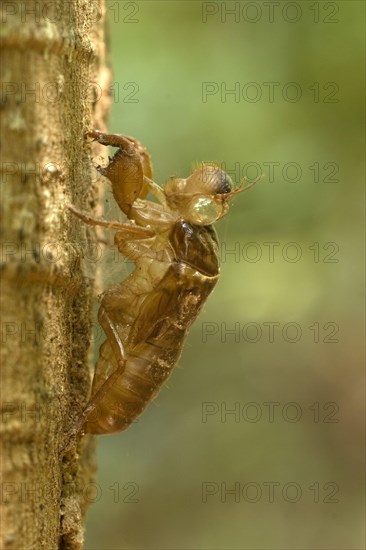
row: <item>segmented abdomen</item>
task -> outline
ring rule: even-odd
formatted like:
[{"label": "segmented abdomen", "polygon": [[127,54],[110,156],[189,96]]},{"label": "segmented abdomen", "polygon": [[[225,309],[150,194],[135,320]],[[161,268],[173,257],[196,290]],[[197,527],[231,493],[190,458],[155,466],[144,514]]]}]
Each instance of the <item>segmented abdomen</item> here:
[{"label": "segmented abdomen", "polygon": [[[110,303],[108,309],[112,312],[114,325],[120,336],[127,358],[125,369],[117,381],[99,402],[95,410],[89,416],[84,426],[86,432],[97,434],[123,431],[140,415],[148,404],[156,395],[178,361],[187,332],[197,317],[208,296],[213,289],[219,277],[218,248],[215,230],[210,226],[195,226],[183,221],[178,221],[172,228],[164,248],[172,253],[172,258],[166,263],[153,260],[149,263],[143,264],[136,263],[136,270],[118,287],[118,291],[112,293],[113,297],[118,296],[118,309],[114,309]],[[118,366],[110,344],[107,339],[101,347],[94,377],[92,391],[92,396]],[[139,288],[145,284],[151,278],[145,295],[137,294]],[[161,278],[153,283],[150,275],[156,272],[161,272]],[[101,308],[104,300],[108,301],[108,295],[104,296]]]},{"label": "segmented abdomen", "polygon": [[[162,385],[168,377],[179,358],[188,329],[195,320],[208,296],[216,284],[218,276],[208,277],[198,272],[191,267],[181,263],[174,263],[169,268],[160,283],[143,301],[129,332],[127,340],[124,342],[127,359],[125,370],[111,389],[98,404],[95,411],[91,414],[84,426],[85,432],[97,434],[119,432],[126,429],[140,415],[151,400],[155,398]],[[117,366],[111,346],[107,339],[101,346],[93,384],[92,395]]]}]

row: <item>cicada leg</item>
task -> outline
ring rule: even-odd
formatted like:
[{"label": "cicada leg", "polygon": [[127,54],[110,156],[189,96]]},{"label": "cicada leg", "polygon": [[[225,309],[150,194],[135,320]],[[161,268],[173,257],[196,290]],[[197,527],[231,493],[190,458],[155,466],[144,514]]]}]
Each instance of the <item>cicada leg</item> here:
[{"label": "cicada leg", "polygon": [[148,189],[153,196],[158,199],[161,204],[166,205],[166,198],[163,189],[157,184],[152,180],[146,176],[144,176],[144,181],[147,185]]},{"label": "cicada leg", "polygon": [[145,178],[151,179],[152,175],[152,167],[150,155],[140,142],[131,137],[118,134],[105,134],[99,131],[95,130],[86,134],[101,144],[107,146],[118,147],[118,149],[106,167],[99,167],[97,168],[100,173],[111,181],[114,198],[122,211],[131,219],[133,219],[132,206],[136,199],[144,199],[149,191],[149,186]]},{"label": "cicada leg", "polygon": [[93,412],[100,402],[117,380],[124,373],[126,362],[126,356],[123,344],[120,338],[116,327],[108,315],[106,309],[101,306],[99,313],[99,321],[113,350],[117,363],[117,367],[98,389],[89,401],[85,408],[71,429],[66,435],[66,443],[61,450],[62,454],[66,452],[70,449],[75,438],[79,432],[82,432],[82,428],[86,421],[89,415]]},{"label": "cicada leg", "polygon": [[147,228],[134,225],[130,223],[123,223],[116,221],[110,221],[97,218],[91,216],[80,211],[70,204],[66,204],[67,208],[76,216],[89,225],[100,226],[105,227],[111,229],[116,229],[124,232],[127,238],[132,238],[143,239],[151,237],[154,235],[153,231]]},{"label": "cicada leg", "polygon": [[118,134],[106,134],[96,130],[92,130],[87,133],[87,136],[90,137],[101,144],[107,146],[117,147],[122,149],[126,149],[127,153],[129,151],[132,143],[136,152],[140,155],[141,159],[144,176],[151,179],[153,175],[153,171],[151,157],[146,148],[141,143],[141,142],[130,136]]}]

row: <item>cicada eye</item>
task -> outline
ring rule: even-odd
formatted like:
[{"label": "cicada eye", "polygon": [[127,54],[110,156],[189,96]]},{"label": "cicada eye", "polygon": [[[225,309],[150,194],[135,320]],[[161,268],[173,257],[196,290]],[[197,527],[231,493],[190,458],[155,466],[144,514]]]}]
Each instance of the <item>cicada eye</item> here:
[{"label": "cicada eye", "polygon": [[189,209],[189,213],[193,223],[201,225],[209,225],[213,223],[222,216],[223,212],[222,204],[220,204],[212,198],[202,196],[194,199],[191,203]]},{"label": "cicada eye", "polygon": [[231,192],[234,187],[231,179],[219,166],[212,164],[203,164],[200,168],[196,169],[190,177],[186,179],[188,188],[193,192],[200,192],[210,194],[226,194]]},{"label": "cicada eye", "polygon": [[225,194],[230,193],[233,189],[234,188],[233,183],[231,179],[224,171],[220,170],[219,170],[217,176],[218,174],[218,184],[217,193],[220,194]]}]

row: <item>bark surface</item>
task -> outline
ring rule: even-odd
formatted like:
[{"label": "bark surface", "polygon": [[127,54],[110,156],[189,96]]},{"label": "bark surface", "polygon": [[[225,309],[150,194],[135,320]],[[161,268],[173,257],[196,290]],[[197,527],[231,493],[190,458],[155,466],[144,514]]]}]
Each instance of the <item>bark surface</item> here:
[{"label": "bark surface", "polygon": [[90,160],[90,146],[84,133],[93,127],[104,130],[109,102],[109,71],[105,64],[104,28],[105,10],[104,1],[77,0],[73,1],[4,1],[1,37],[1,79],[3,83],[1,102],[1,324],[2,335],[0,383],[1,419],[0,489],[1,549],[82,549],[84,514],[93,493],[93,478],[95,471],[93,439],[86,438],[62,458],[60,452],[65,434],[86,402],[90,386],[88,362],[95,265],[89,264],[88,279],[83,274],[82,259],[93,234],[72,216],[65,206],[69,202],[94,215],[99,193]]}]

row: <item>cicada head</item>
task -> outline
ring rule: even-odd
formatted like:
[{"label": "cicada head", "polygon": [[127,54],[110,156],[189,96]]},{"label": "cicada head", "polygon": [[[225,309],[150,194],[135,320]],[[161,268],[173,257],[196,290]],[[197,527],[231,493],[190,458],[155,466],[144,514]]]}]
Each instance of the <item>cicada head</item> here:
[{"label": "cicada head", "polygon": [[226,214],[229,208],[229,200],[238,193],[244,190],[241,186],[235,190],[231,178],[217,165],[209,163],[205,163],[196,168],[190,176],[186,179],[178,178],[171,178],[165,185],[164,191],[166,196],[169,207],[173,210],[178,211],[183,218],[190,223],[198,225],[209,225],[215,222]]}]

